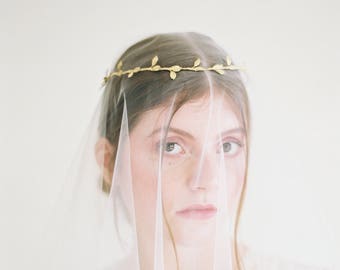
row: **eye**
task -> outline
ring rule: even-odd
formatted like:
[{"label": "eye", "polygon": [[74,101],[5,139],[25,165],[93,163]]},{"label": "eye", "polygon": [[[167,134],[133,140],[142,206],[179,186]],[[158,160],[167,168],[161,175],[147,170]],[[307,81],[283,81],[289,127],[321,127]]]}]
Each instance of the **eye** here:
[{"label": "eye", "polygon": [[232,155],[236,154],[242,146],[242,144],[237,142],[231,141],[230,141],[223,143],[222,148],[222,149],[225,154]]},{"label": "eye", "polygon": [[170,154],[174,155],[179,154],[182,152],[184,152],[183,148],[178,144],[174,142],[170,142],[166,143],[165,147],[165,151]]}]

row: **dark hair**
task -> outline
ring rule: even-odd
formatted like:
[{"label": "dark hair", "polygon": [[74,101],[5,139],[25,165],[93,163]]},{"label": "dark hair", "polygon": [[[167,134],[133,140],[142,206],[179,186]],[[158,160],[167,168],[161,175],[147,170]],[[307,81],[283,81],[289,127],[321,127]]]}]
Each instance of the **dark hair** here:
[{"label": "dark hair", "polygon": [[[177,107],[189,100],[201,97],[205,90],[209,88],[207,78],[204,72],[180,72],[175,80],[170,79],[168,72],[141,72],[128,79],[126,75],[119,77],[114,77],[110,78],[106,85],[103,99],[104,105],[100,129],[102,135],[105,135],[113,145],[117,145],[120,128],[120,122],[122,117],[124,103],[121,93],[123,90],[128,110],[128,116],[129,128],[132,129],[140,115],[146,111],[165,104],[177,93],[180,98],[177,98]],[[217,63],[222,63],[226,65],[226,52],[215,43],[210,37],[192,32],[187,33],[181,33],[159,34],[145,39],[129,47],[118,60],[116,63],[123,62],[124,69],[131,69],[137,67],[150,66],[151,60],[156,54],[159,59],[158,63],[163,66],[181,65],[182,66],[192,66],[194,61],[200,57],[202,65],[207,66]],[[240,109],[240,113],[245,129],[249,130],[249,117],[248,100],[246,90],[239,73],[239,71],[226,71],[223,75],[213,72],[209,72],[213,82],[218,89],[223,90]]]},{"label": "dark hair", "polygon": [[[230,98],[233,104],[246,132],[247,142],[249,131],[249,110],[248,99],[245,86],[238,69],[219,74],[213,71],[201,72],[184,71],[178,73],[175,80],[171,80],[168,72],[144,72],[136,73],[129,79],[127,75],[110,77],[105,84],[100,124],[99,128],[100,134],[108,139],[113,146],[118,145],[121,123],[125,100],[127,108],[128,125],[131,132],[140,117],[144,112],[166,104],[176,95],[174,113],[185,103],[200,97],[209,89],[209,83]],[[184,33],[168,33],[155,35],[142,40],[128,48],[116,62],[122,61],[124,70],[132,69],[136,67],[149,67],[154,56],[159,58],[158,64],[162,66],[178,65],[191,67],[196,59],[200,58],[202,66],[211,66],[217,63],[227,65],[226,57],[227,53],[208,36],[193,32]],[[243,188],[238,210],[239,214],[242,205],[244,192]],[[238,267],[239,262],[235,238],[235,257]],[[237,217],[236,227],[238,222]]]}]

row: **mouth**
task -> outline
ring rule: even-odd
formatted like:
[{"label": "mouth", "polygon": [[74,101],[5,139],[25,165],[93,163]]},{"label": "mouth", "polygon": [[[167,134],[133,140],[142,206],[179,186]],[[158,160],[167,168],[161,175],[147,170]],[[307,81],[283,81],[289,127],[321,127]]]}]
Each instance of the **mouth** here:
[{"label": "mouth", "polygon": [[207,205],[195,204],[176,212],[177,215],[183,218],[190,219],[197,219],[201,220],[203,219],[207,219],[211,218],[215,216],[217,212],[217,208],[213,205],[211,204]]}]

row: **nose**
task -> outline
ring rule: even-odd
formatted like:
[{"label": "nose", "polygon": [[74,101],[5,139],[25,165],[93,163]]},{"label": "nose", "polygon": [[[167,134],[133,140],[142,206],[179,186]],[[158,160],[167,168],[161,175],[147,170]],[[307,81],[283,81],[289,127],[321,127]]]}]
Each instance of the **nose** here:
[{"label": "nose", "polygon": [[198,157],[196,161],[194,162],[193,167],[193,171],[192,176],[190,180],[190,188],[193,190],[210,190],[218,188],[218,177],[219,173],[218,166],[218,160],[212,155],[208,154],[204,154],[204,156]]}]

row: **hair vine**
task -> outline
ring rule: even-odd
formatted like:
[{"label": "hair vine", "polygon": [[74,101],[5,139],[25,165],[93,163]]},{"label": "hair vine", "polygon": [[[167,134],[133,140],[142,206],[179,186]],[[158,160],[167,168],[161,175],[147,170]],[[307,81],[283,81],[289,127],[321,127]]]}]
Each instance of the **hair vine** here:
[{"label": "hair vine", "polygon": [[220,74],[224,74],[225,70],[240,70],[244,68],[237,66],[232,64],[229,56],[226,56],[226,65],[220,64],[215,64],[210,67],[206,67],[200,66],[201,62],[200,58],[198,58],[194,61],[193,66],[189,67],[183,67],[179,65],[175,65],[167,67],[163,67],[157,64],[159,59],[157,55],[153,57],[151,62],[151,66],[147,67],[140,67],[138,66],[128,70],[122,70],[123,64],[121,60],[117,65],[117,71],[114,71],[104,77],[103,84],[107,83],[109,79],[115,76],[119,77],[127,74],[127,77],[130,78],[136,73],[147,71],[155,72],[162,71],[168,71],[171,79],[175,80],[178,72],[185,71],[192,71],[196,72],[201,71],[214,71]]}]

